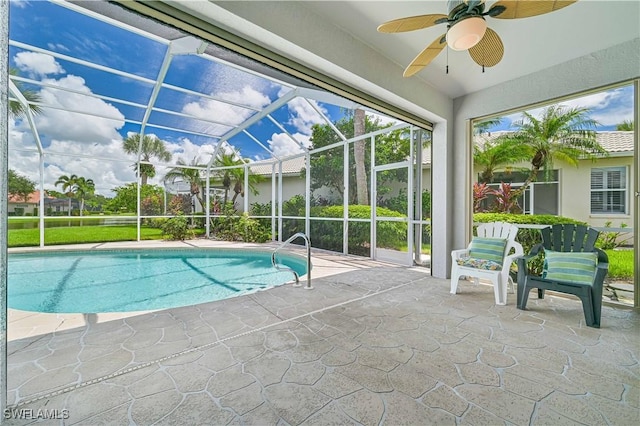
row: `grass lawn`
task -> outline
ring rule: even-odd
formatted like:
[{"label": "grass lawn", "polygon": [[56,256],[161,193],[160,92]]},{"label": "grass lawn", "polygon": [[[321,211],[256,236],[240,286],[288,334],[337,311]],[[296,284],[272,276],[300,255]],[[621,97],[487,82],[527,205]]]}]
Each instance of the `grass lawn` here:
[{"label": "grass lawn", "polygon": [[634,250],[606,250],[609,260],[609,268],[607,278],[614,278],[623,279],[623,278],[632,279],[634,272]]},{"label": "grass lawn", "polygon": [[[45,245],[70,244],[123,241],[135,241],[137,237],[137,233],[136,226],[84,226],[80,227],[57,227],[45,229]],[[8,247],[18,247],[39,246],[39,229],[35,228],[33,229],[16,229],[8,231]],[[156,228],[141,227],[141,240],[157,240],[163,238],[162,231]]]}]

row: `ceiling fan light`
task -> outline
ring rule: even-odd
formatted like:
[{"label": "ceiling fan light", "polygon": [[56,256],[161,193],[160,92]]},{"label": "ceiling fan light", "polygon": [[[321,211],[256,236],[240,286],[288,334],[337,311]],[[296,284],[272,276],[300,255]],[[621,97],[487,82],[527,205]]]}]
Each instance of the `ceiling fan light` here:
[{"label": "ceiling fan light", "polygon": [[471,17],[458,22],[449,29],[446,36],[447,43],[450,48],[457,51],[467,50],[476,45],[483,37],[486,31],[487,27],[485,20],[481,17]]}]

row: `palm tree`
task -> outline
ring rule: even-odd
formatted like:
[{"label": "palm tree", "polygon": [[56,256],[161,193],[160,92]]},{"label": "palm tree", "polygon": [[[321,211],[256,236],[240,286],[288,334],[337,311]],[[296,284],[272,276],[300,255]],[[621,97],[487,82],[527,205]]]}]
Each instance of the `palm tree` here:
[{"label": "palm tree", "polygon": [[489,183],[493,182],[494,173],[501,168],[510,171],[514,169],[512,165],[529,159],[529,148],[518,141],[515,141],[506,137],[501,137],[494,140],[487,141],[484,143],[475,143],[473,157],[475,165],[481,168],[479,181]]},{"label": "palm tree", "polygon": [[201,188],[204,181],[200,175],[201,168],[207,167],[203,164],[199,164],[199,158],[195,157],[189,165],[181,157],[177,161],[177,166],[169,170],[165,175],[163,179],[164,183],[187,182],[190,186],[190,193],[192,197],[195,196],[203,209],[205,204],[201,194]]},{"label": "palm tree", "polygon": [[624,120],[623,122],[616,125],[616,130],[619,131],[633,131],[634,129],[634,121],[630,120]]},{"label": "palm tree", "polygon": [[71,216],[71,202],[76,193],[78,176],[74,174],[70,175],[71,176],[62,175],[58,178],[54,184],[56,186],[60,185],[63,191],[68,199],[68,215]]},{"label": "palm tree", "polygon": [[91,179],[87,179],[83,177],[77,177],[75,185],[75,193],[76,197],[80,198],[80,216],[82,216],[84,211],[85,199],[88,196],[93,195],[95,188],[95,182]]},{"label": "palm tree", "polygon": [[473,131],[474,135],[482,135],[489,132],[489,130],[501,124],[504,118],[500,117],[495,117],[497,118],[488,119],[474,124]]},{"label": "palm tree", "polygon": [[[18,89],[29,103],[29,108],[33,114],[38,114],[42,111],[38,105],[34,105],[33,102],[40,102],[40,97],[38,93],[32,90],[24,88],[22,82],[18,81],[14,81],[14,83]],[[9,100],[9,116],[13,118],[24,117],[26,114],[25,106],[19,102],[14,100]],[[19,76],[19,70],[15,68],[10,68],[9,72],[10,76]]]},{"label": "palm tree", "polygon": [[519,130],[509,138],[528,147],[532,166],[528,176],[523,185],[515,191],[515,197],[521,196],[530,184],[535,181],[540,170],[544,170],[546,180],[550,177],[555,159],[577,167],[579,159],[595,159],[599,156],[607,155],[607,151],[597,142],[595,128],[598,123],[589,117],[589,108],[566,108],[561,105],[552,105],[543,110],[542,117],[538,119],[527,112],[523,112],[524,118],[513,125]]},{"label": "palm tree", "polygon": [[[369,205],[368,188],[365,163],[365,157],[366,141],[362,139],[354,142],[354,157],[356,177],[356,190],[357,200],[359,205]],[[354,117],[353,121],[354,125],[354,137],[362,136],[365,132],[365,111],[359,108],[354,111]]]},{"label": "palm tree", "polygon": [[[239,167],[249,162],[249,159],[241,159],[235,154],[222,154],[214,161],[215,167],[226,167],[239,166],[234,168],[220,170],[218,176],[225,190],[224,205],[226,205],[228,198],[228,193],[233,183],[234,195],[231,200],[234,204],[239,194],[244,197],[245,191],[244,185],[245,177],[245,167]],[[256,185],[264,180],[262,175],[249,174],[249,188],[253,195],[257,195],[258,191]]]},{"label": "palm tree", "polygon": [[[161,161],[167,162],[171,160],[172,154],[166,149],[165,142],[154,136],[144,135],[140,155],[140,162],[150,162],[153,157]],[[123,149],[128,154],[138,154],[140,142],[140,134],[136,133],[128,136],[123,140]],[[155,177],[155,167],[151,164],[140,164],[141,185],[146,185],[149,178]],[[137,170],[137,163],[132,166]]]}]

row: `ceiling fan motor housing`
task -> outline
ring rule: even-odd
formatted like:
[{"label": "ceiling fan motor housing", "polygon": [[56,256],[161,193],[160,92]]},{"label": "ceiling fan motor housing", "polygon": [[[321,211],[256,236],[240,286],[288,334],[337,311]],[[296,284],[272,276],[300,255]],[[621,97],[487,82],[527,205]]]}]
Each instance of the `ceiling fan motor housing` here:
[{"label": "ceiling fan motor housing", "polygon": [[448,18],[449,22],[455,23],[457,21],[472,16],[481,16],[485,9],[484,0],[448,0],[447,2]]}]

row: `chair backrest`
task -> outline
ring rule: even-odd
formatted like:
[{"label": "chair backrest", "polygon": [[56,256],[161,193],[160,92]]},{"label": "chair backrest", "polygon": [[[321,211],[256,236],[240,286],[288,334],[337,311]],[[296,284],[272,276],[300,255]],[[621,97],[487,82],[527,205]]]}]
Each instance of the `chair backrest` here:
[{"label": "chair backrest", "polygon": [[541,231],[544,249],[562,252],[589,252],[594,251],[596,241],[599,235],[599,231],[583,225],[567,224],[557,224],[544,228]]},{"label": "chair backrest", "polygon": [[491,222],[489,223],[483,223],[478,225],[476,233],[477,237],[494,238],[499,238],[506,239],[507,243],[505,247],[505,257],[515,245],[519,245],[515,240],[519,228],[513,224],[502,222]]}]

